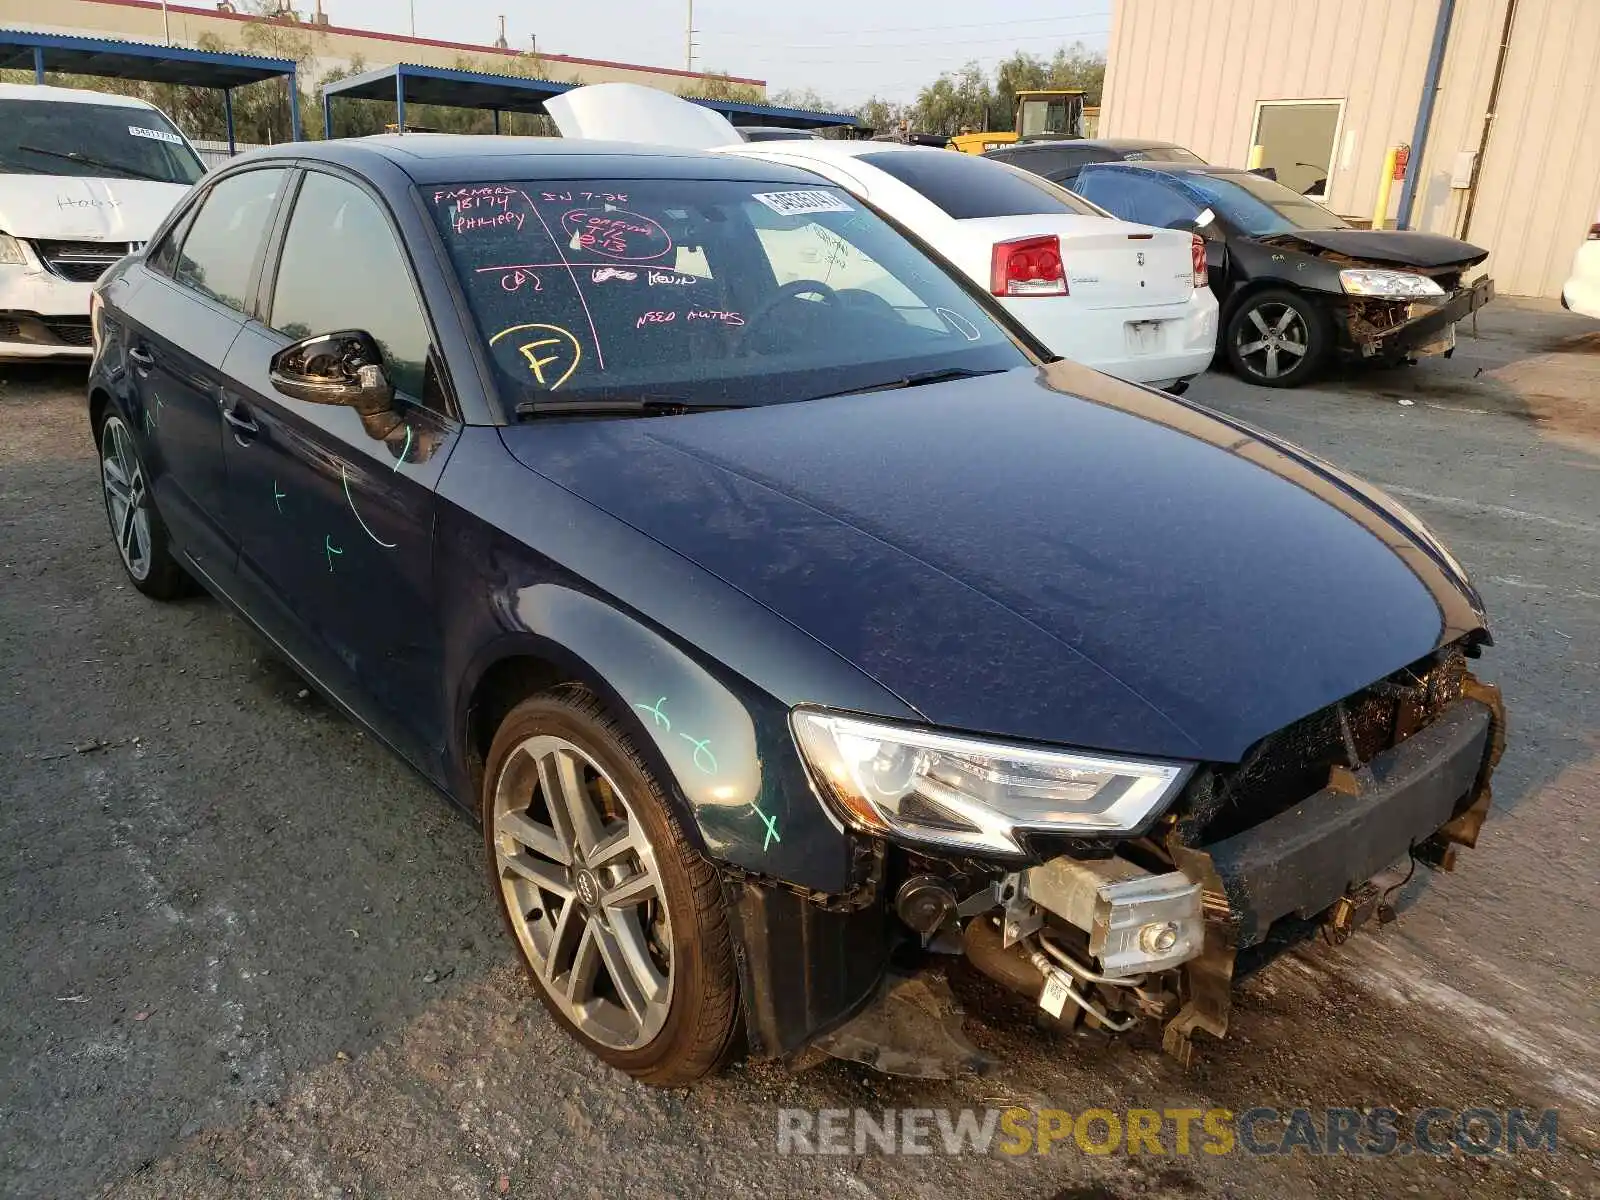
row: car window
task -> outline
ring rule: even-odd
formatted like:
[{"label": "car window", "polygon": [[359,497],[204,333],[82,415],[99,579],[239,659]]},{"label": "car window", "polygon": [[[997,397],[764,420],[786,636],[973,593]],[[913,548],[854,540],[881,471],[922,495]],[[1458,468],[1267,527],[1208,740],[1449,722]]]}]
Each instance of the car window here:
[{"label": "car window", "polygon": [[179,261],[179,250],[188,227],[194,216],[195,208],[192,206],[178,216],[159,243],[150,249],[147,258],[147,266],[161,274],[170,277],[174,275]]},{"label": "car window", "polygon": [[388,375],[396,389],[414,398],[422,398],[431,337],[409,270],[384,212],[369,194],[349,182],[318,172],[307,172],[294,204],[274,284],[270,323],[275,330],[296,339],[351,329],[365,330],[382,346]]},{"label": "car window", "polygon": [[204,165],[179,133],[160,111],[136,106],[42,100],[0,100],[0,174],[19,173],[88,178],[129,179],[188,185],[202,178]]},{"label": "car window", "polygon": [[210,189],[183,239],[174,275],[177,282],[243,313],[246,309],[258,257],[287,173],[283,169],[251,170],[223,179]]},{"label": "car window", "polygon": [[894,277],[861,248],[815,221],[791,228],[757,230],[767,261],[780,285],[803,279],[819,280],[833,288],[848,303],[873,307],[888,305],[906,320],[937,329],[940,320],[910,288]]},{"label": "car window", "polygon": [[1125,220],[1157,227],[1184,227],[1191,224],[1202,208],[1185,196],[1160,175],[1132,170],[1102,170],[1086,169],[1078,175],[1074,189],[1085,198]]},{"label": "car window", "polygon": [[902,150],[861,156],[861,161],[882,171],[919,192],[952,218],[961,219],[1024,215],[1096,215],[1073,198],[1033,174],[1001,162],[978,156],[943,152]]},{"label": "car window", "polygon": [[1253,173],[1243,172],[1220,175],[1184,172],[1183,185],[1201,197],[1203,202],[1240,230],[1254,236],[1264,236],[1302,229],[1336,229],[1349,227],[1348,222],[1316,202],[1274,181]]},{"label": "car window", "polygon": [[798,400],[874,386],[926,370],[998,370],[1030,361],[969,288],[840,187],[689,179],[603,180],[426,186],[423,191],[508,401],[643,397],[738,405]]}]

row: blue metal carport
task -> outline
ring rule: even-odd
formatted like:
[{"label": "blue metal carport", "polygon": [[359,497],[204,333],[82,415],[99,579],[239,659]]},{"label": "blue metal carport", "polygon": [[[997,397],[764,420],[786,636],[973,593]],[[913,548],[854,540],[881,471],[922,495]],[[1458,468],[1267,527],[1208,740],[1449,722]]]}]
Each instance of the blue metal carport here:
[{"label": "blue metal carport", "polygon": [[288,78],[291,127],[296,141],[303,136],[298,103],[297,68],[295,61],[227,52],[212,52],[184,47],[14,30],[0,30],[0,68],[33,70],[36,82],[43,84],[48,71],[217,89],[223,93],[230,151],[236,147],[231,90],[240,86],[275,78]]},{"label": "blue metal carport", "polygon": [[[332,98],[392,101],[396,104],[398,129],[404,130],[406,102],[492,111],[498,133],[500,112],[543,113],[545,100],[583,85],[531,78],[409,64],[393,64],[328,84],[323,90],[324,137],[332,137]],[[854,116],[727,100],[690,99],[722,114],[735,124],[780,126],[794,128],[854,127],[859,123]]]}]

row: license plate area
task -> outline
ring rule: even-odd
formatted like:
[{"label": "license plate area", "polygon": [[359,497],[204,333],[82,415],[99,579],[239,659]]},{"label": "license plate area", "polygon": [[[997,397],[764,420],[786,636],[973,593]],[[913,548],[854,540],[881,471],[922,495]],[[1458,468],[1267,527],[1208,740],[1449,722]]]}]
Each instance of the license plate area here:
[{"label": "license plate area", "polygon": [[1132,355],[1140,355],[1158,353],[1163,348],[1165,327],[1168,322],[1161,320],[1125,321],[1125,335],[1127,352]]}]

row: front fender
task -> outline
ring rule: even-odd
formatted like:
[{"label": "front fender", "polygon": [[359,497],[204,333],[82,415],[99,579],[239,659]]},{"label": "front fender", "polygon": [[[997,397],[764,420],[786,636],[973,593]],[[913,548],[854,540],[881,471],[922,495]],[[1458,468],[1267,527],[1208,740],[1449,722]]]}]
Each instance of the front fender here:
[{"label": "front fender", "polygon": [[445,710],[456,715],[445,764],[463,801],[472,806],[471,771],[464,759],[468,715],[479,681],[498,663],[515,656],[534,659],[591,687],[628,731],[680,811],[686,831],[712,860],[753,874],[836,896],[863,882],[862,840],[846,831],[810,787],[787,723],[791,705],[804,701],[863,711],[915,716],[843,660],[725,583],[515,461],[490,429],[465,429],[443,477],[435,555],[450,694]]}]

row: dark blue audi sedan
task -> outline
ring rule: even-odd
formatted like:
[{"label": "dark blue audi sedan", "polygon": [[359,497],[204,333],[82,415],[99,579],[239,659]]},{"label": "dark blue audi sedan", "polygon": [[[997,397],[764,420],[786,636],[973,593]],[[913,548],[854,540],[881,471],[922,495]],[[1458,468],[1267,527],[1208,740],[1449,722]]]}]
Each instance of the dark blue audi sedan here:
[{"label": "dark blue audi sedan", "polygon": [[1340,938],[1385,903],[1408,858],[1442,868],[1478,836],[1504,726],[1498,695],[1466,670],[1489,638],[1480,600],[1454,558],[1403,508],[1308,454],[1201,409],[1046,356],[980,289],[863,201],[802,171],[721,155],[576,141],[414,137],[293,145],[246,156],[202,181],[142,252],[113,267],[97,288],[88,404],[114,543],[136,588],[159,600],[202,587],[243,615],[321,691],[482,822],[488,883],[551,1016],[603,1060],[656,1085],[685,1084],[742,1053],[781,1057],[814,1043],[845,1056],[930,1072],[904,979],[938,989],[934,952],[957,953],[1064,1024],[1161,1022],[1172,1053],[1226,1030],[1230,981],[1321,927]]}]

